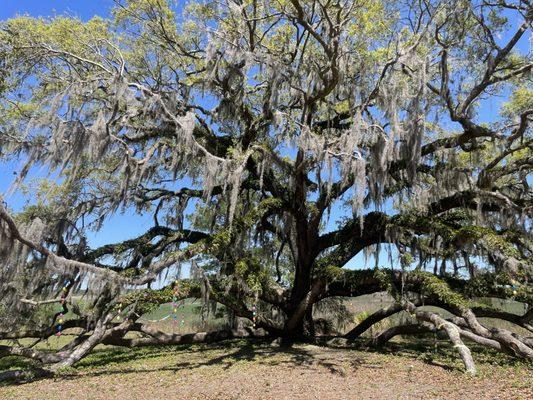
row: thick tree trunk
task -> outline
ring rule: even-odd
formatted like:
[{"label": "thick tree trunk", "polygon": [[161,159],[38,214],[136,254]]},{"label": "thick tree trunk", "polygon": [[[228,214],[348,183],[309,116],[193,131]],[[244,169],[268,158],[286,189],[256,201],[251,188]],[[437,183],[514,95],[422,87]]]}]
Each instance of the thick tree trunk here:
[{"label": "thick tree trunk", "polygon": [[305,295],[297,304],[295,308],[291,310],[284,329],[286,338],[288,340],[300,340],[313,338],[315,334],[314,325],[312,315],[313,304],[317,301],[325,286],[325,281],[319,280],[315,280],[307,291]]},{"label": "thick tree trunk", "polygon": [[[312,317],[306,317],[311,309],[317,295],[312,283],[312,270],[316,255],[316,249],[314,249],[318,235],[318,230],[308,221],[308,211],[306,208],[306,183],[307,175],[297,168],[297,172],[294,177],[294,189],[292,201],[292,206],[294,213],[294,224],[295,234],[292,238],[293,253],[295,260],[295,275],[294,279],[288,307],[289,313],[287,322],[285,326],[286,336],[293,339],[303,338],[311,332],[315,333],[312,322]],[[297,154],[295,164],[297,166],[304,162],[305,156],[304,152],[300,149]],[[307,323],[303,322],[307,319]]]},{"label": "thick tree trunk", "polygon": [[313,313],[313,304],[311,304],[307,309],[304,317],[303,324],[303,333],[304,337],[313,338],[316,336],[315,323],[314,324]]}]

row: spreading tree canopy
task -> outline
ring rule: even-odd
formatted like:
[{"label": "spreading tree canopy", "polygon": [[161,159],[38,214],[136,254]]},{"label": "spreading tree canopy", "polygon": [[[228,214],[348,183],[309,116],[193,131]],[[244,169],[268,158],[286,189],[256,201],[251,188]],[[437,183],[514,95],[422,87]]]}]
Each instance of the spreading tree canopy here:
[{"label": "spreading tree canopy", "polygon": [[[469,373],[476,370],[465,339],[527,359],[533,359],[533,340],[479,322],[478,317],[499,317],[532,332],[533,244],[531,234],[533,195],[529,174],[533,167],[533,104],[531,36],[533,4],[525,0],[436,1],[340,0],[234,0],[174,2],[163,0],[119,0],[108,18],[95,17],[86,22],[67,15],[50,18],[17,17],[0,23],[0,157],[23,162],[12,187],[34,197],[19,213],[12,210],[7,197],[0,207],[0,339],[53,336],[55,320],[39,326],[32,318],[40,304],[56,302],[78,314],[63,326],[81,328],[82,333],[58,353],[45,353],[17,345],[0,347],[0,356],[15,354],[35,359],[53,370],[76,363],[100,342],[126,346],[214,339],[229,336],[219,332],[193,336],[169,335],[137,321],[142,312],[173,297],[201,297],[224,304],[235,316],[251,320],[257,305],[256,327],[287,341],[313,339],[316,335],[312,308],[329,301],[331,313],[343,309],[336,298],[388,291],[396,303],[371,315],[344,336],[352,340],[378,321],[406,309],[418,323],[394,327],[373,338],[381,344],[397,334],[443,330],[457,348]],[[141,235],[95,248],[88,245],[109,217],[124,212],[153,216],[153,226]],[[479,297],[513,298],[527,305],[524,315],[511,314],[476,303]],[[424,303],[451,311],[451,319],[419,308]],[[82,291],[91,306],[81,309],[72,294]],[[29,179],[37,167],[50,177],[37,183]],[[181,265],[190,266],[190,273],[173,281]],[[137,340],[123,337],[132,330],[142,333]],[[127,319],[116,321],[118,309],[127,310]]]}]

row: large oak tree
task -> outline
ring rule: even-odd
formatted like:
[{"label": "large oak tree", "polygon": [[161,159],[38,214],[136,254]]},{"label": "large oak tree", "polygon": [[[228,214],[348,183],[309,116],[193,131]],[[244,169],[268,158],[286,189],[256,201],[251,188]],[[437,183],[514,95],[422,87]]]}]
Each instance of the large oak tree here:
[{"label": "large oak tree", "polygon": [[[219,339],[237,334],[220,332],[183,336],[160,332],[136,320],[148,307],[169,301],[176,292],[180,298],[202,297],[221,302],[238,317],[252,319],[254,304],[259,308],[255,326],[288,341],[314,338],[313,305],[333,298],[389,291],[396,303],[371,315],[345,336],[352,340],[378,321],[405,309],[416,316],[417,324],[391,328],[373,339],[379,345],[395,335],[443,330],[457,348],[469,373],[476,370],[464,338],[529,360],[533,359],[533,340],[479,322],[478,317],[502,318],[532,332],[532,243],[531,239],[533,143],[531,120],[533,116],[532,59],[527,40],[531,33],[533,6],[530,1],[232,0],[174,3],[163,0],[130,0],[117,3],[109,20],[96,17],[85,22],[72,17],[39,18],[19,17],[2,22],[0,34],[0,156],[24,161],[14,186],[23,187],[32,168],[44,168],[51,176],[35,189],[36,200],[15,215],[4,202],[0,207],[0,299],[3,307],[0,339],[53,336],[54,321],[42,326],[27,320],[37,305],[56,302],[66,281],[65,312],[70,306],[79,316],[63,325],[82,328],[83,333],[58,353],[45,353],[19,346],[0,346],[0,356],[14,354],[35,359],[53,370],[76,363],[100,342],[126,346]],[[92,249],[87,243],[109,217],[124,210],[153,216],[153,227],[138,237]],[[508,314],[474,302],[475,297],[515,298],[528,306],[524,315]],[[376,267],[343,268],[361,252],[374,259]],[[441,306],[454,316],[448,319],[419,308],[421,304]],[[71,294],[85,290],[92,306],[80,310]],[[182,263],[192,266],[188,279],[170,279]],[[117,322],[118,303],[128,311],[126,320]],[[142,333],[139,339],[123,338],[131,329]],[[159,279],[164,287],[149,289]]]}]

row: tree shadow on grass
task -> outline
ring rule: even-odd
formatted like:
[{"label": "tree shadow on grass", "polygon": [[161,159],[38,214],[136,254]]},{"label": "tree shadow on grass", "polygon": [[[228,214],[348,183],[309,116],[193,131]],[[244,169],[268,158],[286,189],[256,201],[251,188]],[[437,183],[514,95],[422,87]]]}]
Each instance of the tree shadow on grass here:
[{"label": "tree shadow on grass", "polygon": [[[150,346],[135,348],[130,348],[110,346],[105,346],[99,347],[92,351],[88,356],[77,363],[75,368],[69,368],[62,371],[54,377],[62,379],[75,379],[83,375],[98,375],[112,373],[125,373],[146,372],[146,370],[126,367],[128,364],[146,360],[161,358],[179,354],[182,352],[190,352],[229,349],[239,345],[239,341],[226,341],[208,344],[192,344],[161,346]],[[40,365],[34,361],[17,356],[11,356],[0,359],[0,373],[16,370],[25,371],[30,371]],[[14,384],[18,382],[1,381],[0,386],[8,386]],[[47,378],[37,376],[30,381],[42,380]],[[177,370],[176,366],[163,369]],[[113,366],[119,366],[114,369],[108,369]]]},{"label": "tree shadow on grass", "polygon": [[[257,365],[272,366],[302,367],[310,369],[323,368],[333,374],[345,375],[345,371],[333,357],[324,359],[316,353],[299,346],[289,348],[276,346],[263,341],[250,340],[228,341],[202,345],[189,345],[158,347],[149,347],[138,349],[120,349],[112,348],[101,349],[78,364],[79,371],[75,373],[64,373],[60,378],[65,379],[76,379],[82,376],[93,376],[119,374],[133,374],[150,372],[171,371],[193,370],[205,367],[218,366],[225,371],[242,362],[252,362]],[[181,352],[194,352],[195,356],[186,361],[178,362],[174,364],[156,366],[152,368],[132,368],[121,364],[174,355],[178,356]],[[366,365],[367,360],[360,356],[352,355],[348,363],[352,370]],[[222,350],[223,354],[219,354]]]},{"label": "tree shadow on grass", "polygon": [[[322,367],[334,374],[344,374],[340,368],[334,357],[324,358],[319,354],[301,346],[283,347],[266,343],[260,343],[246,342],[235,350],[236,351],[208,359],[203,359],[193,362],[185,362],[176,364],[177,369],[187,368],[192,369],[215,365],[219,365],[226,370],[238,363],[244,361],[253,362],[258,365],[274,366],[303,367],[310,369],[315,369],[318,367]],[[360,356],[353,355],[349,361],[350,366],[355,369],[366,364],[367,360]]]},{"label": "tree shadow on grass", "polygon": [[164,357],[186,351],[190,352],[227,349],[237,346],[239,341],[224,341],[208,344],[192,344],[151,346],[147,346],[132,348],[109,346],[102,348],[96,348],[93,352],[76,364],[76,368],[84,369],[85,368],[103,367],[113,364],[120,364],[135,361],[155,359],[160,357]]},{"label": "tree shadow on grass", "polygon": [[[130,349],[111,346],[97,349],[85,359],[80,361],[75,368],[60,373],[59,379],[77,379],[81,377],[120,374],[136,374],[161,371],[172,371],[177,373],[183,370],[192,370],[204,367],[217,366],[225,371],[240,363],[252,362],[257,365],[295,367],[311,369],[323,368],[333,374],[346,375],[345,365],[352,371],[361,368],[379,369],[384,367],[378,362],[372,363],[369,359],[360,353],[360,349],[370,353],[377,353],[413,359],[448,370],[461,370],[461,362],[455,350],[447,341],[441,340],[435,341],[431,338],[410,339],[390,343],[381,348],[366,348],[363,341],[356,342],[349,346],[335,347],[329,346],[323,351],[304,346],[281,347],[261,339],[228,340],[214,343],[142,347]],[[485,363],[513,365],[519,361],[499,353],[471,345],[472,351],[477,362]],[[161,359],[161,363],[152,367],[138,366],[139,362],[152,360]],[[173,356],[180,360],[172,360]]]}]

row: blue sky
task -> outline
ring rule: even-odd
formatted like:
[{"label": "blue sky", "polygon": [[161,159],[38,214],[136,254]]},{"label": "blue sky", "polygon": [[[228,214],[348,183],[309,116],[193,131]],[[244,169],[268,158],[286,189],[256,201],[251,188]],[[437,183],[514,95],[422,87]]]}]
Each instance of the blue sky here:
[{"label": "blue sky", "polygon": [[18,14],[28,14],[34,16],[50,16],[56,14],[67,14],[79,17],[84,20],[90,19],[92,16],[97,15],[105,16],[110,8],[113,4],[113,0],[0,0],[0,19],[2,20],[16,16]]},{"label": "blue sky", "polygon": [[[88,20],[95,15],[106,16],[113,5],[113,0],[20,0],[16,1],[8,0],[0,0],[0,21],[22,14],[28,14],[34,16],[51,16],[59,14],[66,14],[79,17],[84,20]],[[154,223],[151,216],[139,216],[127,211],[124,215],[118,215],[107,221],[101,231],[89,238],[90,246],[96,246],[111,242],[115,242],[138,235],[147,230]],[[20,169],[20,164],[7,163],[0,165],[0,193],[5,194],[13,180],[15,170]],[[499,102],[507,100],[505,96],[485,102],[479,111],[479,120],[487,122],[491,121],[497,113],[500,107]],[[25,199],[19,192],[6,197],[7,204],[16,210],[24,204]],[[529,49],[526,33],[518,45],[519,51],[526,53]],[[31,178],[46,177],[47,173],[46,169],[32,171]],[[362,265],[363,259],[362,254],[351,262],[352,265]],[[514,28],[521,21],[510,21]],[[387,264],[386,255],[383,255],[382,265]],[[499,40],[504,41],[508,39],[506,34]]]}]

